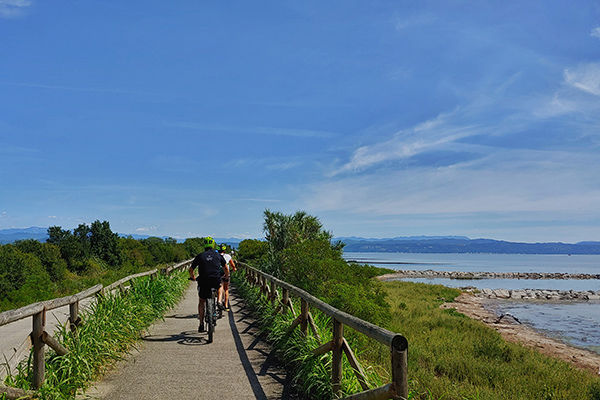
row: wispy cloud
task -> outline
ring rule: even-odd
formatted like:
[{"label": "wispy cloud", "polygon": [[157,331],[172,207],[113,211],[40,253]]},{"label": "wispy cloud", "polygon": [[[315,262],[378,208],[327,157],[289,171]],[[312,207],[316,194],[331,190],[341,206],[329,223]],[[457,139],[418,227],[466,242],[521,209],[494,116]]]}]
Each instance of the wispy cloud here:
[{"label": "wispy cloud", "polygon": [[432,15],[422,14],[424,15],[419,15],[411,17],[405,18],[400,18],[396,20],[394,25],[396,30],[400,31],[417,26],[429,24],[435,22],[437,18]]},{"label": "wispy cloud", "polygon": [[408,158],[412,157],[420,153],[425,152],[474,134],[480,131],[477,126],[462,125],[454,125],[450,120],[459,110],[448,113],[443,113],[432,119],[419,124],[409,129],[399,131],[388,140],[368,146],[362,146],[355,150],[349,162],[333,172],[333,175],[351,171],[360,171],[384,162]]},{"label": "wispy cloud", "polygon": [[278,199],[262,198],[236,198],[231,201],[242,202],[249,202],[268,203],[277,203],[282,201]]},{"label": "wispy cloud", "polygon": [[258,126],[259,127],[239,127],[229,126],[209,125],[192,122],[167,122],[164,126],[198,130],[202,130],[208,132],[219,132],[242,133],[251,133],[269,135],[311,138],[332,138],[340,135],[333,132],[318,130],[312,130],[292,128],[282,128]]},{"label": "wispy cloud", "polygon": [[413,214],[433,214],[521,212],[568,212],[573,210],[598,214],[597,205],[600,200],[600,180],[593,171],[600,170],[600,161],[592,154],[540,151],[511,150],[507,149],[472,162],[440,168],[426,167],[380,172],[357,176],[349,176],[338,179],[328,179],[307,189],[303,197],[307,208],[321,212],[330,211],[377,216]]},{"label": "wispy cloud", "polygon": [[573,68],[564,70],[564,78],[566,83],[585,92],[598,96],[600,96],[600,63],[590,63],[586,64],[582,64]]},{"label": "wispy cloud", "polygon": [[54,85],[38,83],[20,82],[5,82],[0,81],[0,85],[24,87],[45,89],[54,90],[59,90],[80,92],[103,93],[123,94],[146,95],[154,95],[154,93],[124,89],[114,88],[105,88],[83,87],[72,86],[62,85]]},{"label": "wispy cloud", "polygon": [[24,14],[26,9],[32,5],[32,1],[28,0],[0,0],[0,18],[13,18],[18,17]]},{"label": "wispy cloud", "polygon": [[600,40],[600,27],[596,27],[591,30],[590,34],[592,37],[599,38]]},{"label": "wispy cloud", "polygon": [[150,226],[146,227],[139,227],[135,229],[135,231],[141,233],[154,232],[158,230],[158,226]]},{"label": "wispy cloud", "polygon": [[41,151],[38,149],[19,146],[17,146],[9,145],[5,143],[0,145],[0,154],[18,154],[16,155],[31,154],[38,153]]}]

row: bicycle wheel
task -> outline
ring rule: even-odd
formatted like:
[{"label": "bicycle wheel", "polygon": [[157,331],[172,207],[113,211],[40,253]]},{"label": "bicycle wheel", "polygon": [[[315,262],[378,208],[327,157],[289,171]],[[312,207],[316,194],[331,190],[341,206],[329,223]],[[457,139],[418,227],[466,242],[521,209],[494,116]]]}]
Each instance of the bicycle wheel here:
[{"label": "bicycle wheel", "polygon": [[212,298],[211,299],[207,299],[206,304],[206,317],[208,336],[208,343],[212,343],[213,339],[214,329],[214,320],[213,316],[214,312],[214,302]]}]

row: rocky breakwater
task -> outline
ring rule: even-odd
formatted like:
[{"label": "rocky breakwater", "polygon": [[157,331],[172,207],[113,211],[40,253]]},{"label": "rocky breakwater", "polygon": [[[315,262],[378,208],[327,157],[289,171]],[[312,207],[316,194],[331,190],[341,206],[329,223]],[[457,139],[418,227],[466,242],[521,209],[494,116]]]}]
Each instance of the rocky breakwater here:
[{"label": "rocky breakwater", "polygon": [[442,278],[462,280],[477,279],[559,279],[563,280],[570,279],[600,279],[600,274],[563,273],[511,272],[473,272],[451,271],[419,270],[400,270],[395,273],[386,274],[379,277],[380,280],[392,280],[404,278]]},{"label": "rocky breakwater", "polygon": [[496,289],[491,289],[485,288],[478,291],[473,288],[463,288],[474,293],[476,296],[485,298],[496,299],[532,300],[557,301],[562,301],[566,300],[577,301],[600,300],[600,290],[595,292],[594,291],[552,290],[524,289],[518,290]]}]

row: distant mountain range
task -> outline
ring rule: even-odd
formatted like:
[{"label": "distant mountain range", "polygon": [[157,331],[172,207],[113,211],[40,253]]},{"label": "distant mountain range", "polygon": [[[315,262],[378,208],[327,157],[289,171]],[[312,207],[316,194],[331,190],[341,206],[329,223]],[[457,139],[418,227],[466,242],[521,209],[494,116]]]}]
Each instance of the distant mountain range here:
[{"label": "distant mountain range", "polygon": [[48,237],[47,232],[47,228],[37,227],[31,227],[27,228],[0,229],[0,244],[4,244],[11,243],[18,240],[29,239],[34,239],[40,241],[46,241]]},{"label": "distant mountain range", "polygon": [[[395,252],[418,253],[494,253],[517,254],[600,254],[600,241],[585,241],[572,244],[559,242],[543,243],[526,243],[502,241],[490,239],[473,239],[463,236],[414,236],[386,238],[366,238],[350,236],[352,237],[337,237],[333,240],[340,240],[346,244],[344,250],[348,252]],[[16,229],[0,229],[0,244],[12,243],[17,240],[30,239],[44,241],[48,238],[47,228],[37,227]],[[237,238],[215,238],[217,243],[227,243],[231,245],[236,245],[244,239]],[[152,236],[135,234],[118,234],[123,237],[131,236],[136,239],[144,239]],[[160,236],[164,239],[168,236]]]},{"label": "distant mountain range", "polygon": [[[4,244],[11,243],[18,240],[33,239],[44,242],[48,239],[47,228],[39,227],[31,227],[27,228],[22,228],[0,229],[0,244]],[[217,243],[237,244],[244,239],[232,238],[214,238]],[[143,239],[153,237],[150,235],[128,234],[119,233],[119,236],[123,237],[127,237],[131,236],[135,239]],[[169,236],[156,236],[165,239]],[[182,241],[185,239],[178,239],[178,241]]]},{"label": "distant mountain range", "polygon": [[348,252],[394,252],[417,253],[494,253],[517,254],[600,254],[600,242],[592,241],[580,242],[573,244],[557,242],[545,243],[529,243],[511,242],[488,239],[470,239],[466,237],[454,236],[441,237],[437,236],[419,236],[415,237],[401,237],[378,239],[370,239],[351,237],[334,238],[347,244],[343,249]]}]

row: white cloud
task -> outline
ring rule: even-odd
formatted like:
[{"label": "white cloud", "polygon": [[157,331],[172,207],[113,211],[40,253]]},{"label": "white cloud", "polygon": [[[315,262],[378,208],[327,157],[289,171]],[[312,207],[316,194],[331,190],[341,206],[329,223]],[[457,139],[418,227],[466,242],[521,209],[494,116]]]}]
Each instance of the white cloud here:
[{"label": "white cloud", "polygon": [[384,216],[422,214],[450,215],[458,213],[467,214],[486,213],[541,212],[552,218],[553,213],[575,211],[598,215],[597,204],[600,204],[600,178],[594,171],[600,170],[600,162],[594,154],[519,150],[504,149],[479,160],[443,168],[427,167],[395,171],[379,171],[359,176],[352,176],[324,181],[305,191],[304,199],[307,209],[323,212],[345,212],[355,215]]},{"label": "white cloud", "polygon": [[564,78],[566,83],[571,86],[588,93],[598,96],[600,96],[600,63],[589,63],[587,64],[582,64],[574,68],[564,70]]},{"label": "white cloud", "polygon": [[437,18],[431,15],[418,15],[413,17],[398,19],[395,22],[395,27],[397,31],[401,31],[418,26],[426,25],[431,24],[436,21]]},{"label": "white cloud", "polygon": [[409,129],[399,131],[386,141],[366,146],[362,146],[355,150],[350,160],[339,169],[334,171],[333,175],[351,171],[359,171],[384,162],[408,158],[422,152],[431,150],[441,146],[446,145],[457,140],[480,132],[477,126],[455,126],[449,121],[458,111],[440,114],[435,118],[419,124]]},{"label": "white cloud", "polygon": [[140,227],[135,229],[136,232],[153,232],[157,231],[158,227],[156,226],[151,226],[147,227]]},{"label": "white cloud", "polygon": [[28,0],[0,0],[0,18],[11,18],[20,16],[24,13],[26,8],[30,7],[32,5],[32,1]]},{"label": "white cloud", "polygon": [[278,199],[260,198],[235,198],[231,201],[242,202],[256,202],[263,203],[261,202],[270,203],[275,203],[280,202],[282,201]]},{"label": "white cloud", "polygon": [[55,219],[58,217],[54,215],[51,215],[47,217],[50,219]]},{"label": "white cloud", "polygon": [[200,130],[211,132],[246,133],[247,134],[259,134],[296,137],[313,138],[332,138],[340,135],[336,133],[327,131],[305,129],[289,128],[263,127],[259,126],[255,127],[237,127],[231,126],[209,125],[192,122],[167,122],[164,126]]},{"label": "white cloud", "polygon": [[600,27],[596,27],[592,29],[590,34],[592,37],[599,38],[600,40]]}]

